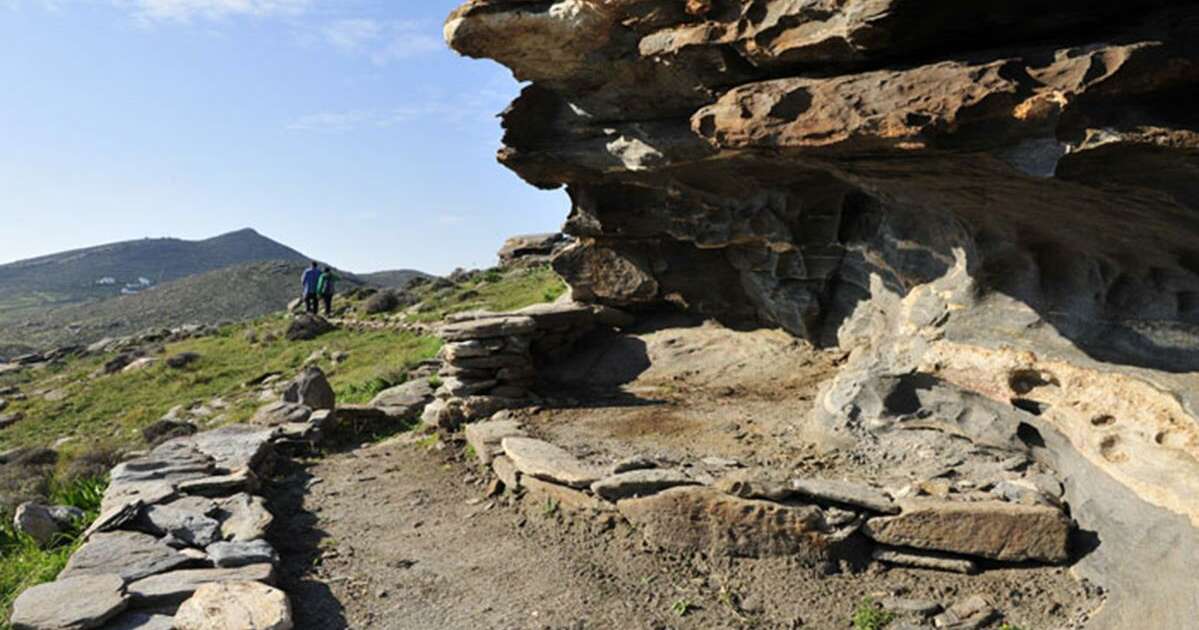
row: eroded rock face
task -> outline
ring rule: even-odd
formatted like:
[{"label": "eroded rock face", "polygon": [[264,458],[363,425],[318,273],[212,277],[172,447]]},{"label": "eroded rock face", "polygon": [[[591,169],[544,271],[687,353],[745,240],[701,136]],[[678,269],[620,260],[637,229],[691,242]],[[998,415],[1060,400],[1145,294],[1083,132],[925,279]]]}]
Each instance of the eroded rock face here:
[{"label": "eroded rock face", "polygon": [[1114,353],[1152,364],[1199,365],[1199,357],[1173,347],[1178,331],[1199,323],[1199,225],[1192,215],[1199,201],[1199,115],[1186,106],[1199,88],[1199,10],[1183,0],[1120,2],[914,2],[899,0],[694,2],[567,0],[531,3],[518,0],[472,0],[451,15],[445,29],[448,43],[467,56],[495,58],[531,84],[504,115],[505,138],[500,160],[536,186],[566,188],[574,205],[565,230],[579,242],[558,255],[556,265],[581,299],[621,306],[678,304],[732,324],[775,327],[832,344],[839,324],[871,294],[871,275],[899,293],[946,274],[960,250],[980,290],[1014,296],[1091,353]]},{"label": "eroded rock face", "polygon": [[[1064,498],[1081,531],[1097,531],[1100,548],[1078,561],[1083,574],[1112,588],[1092,627],[1186,625],[1199,608],[1183,568],[1199,562],[1199,320],[1199,91],[1199,9],[1190,1],[1092,2],[849,0],[693,0],[471,0],[449,17],[446,40],[466,56],[495,58],[531,84],[503,115],[501,162],[539,188],[566,188],[573,206],[564,231],[578,240],[554,259],[577,300],[630,308],[681,307],[738,327],[772,327],[853,352],[801,426],[804,438],[829,448],[899,455],[894,467],[919,474],[970,449],[992,453],[995,461],[1024,456],[1068,470]],[[1061,523],[1053,521],[1055,551],[1036,554],[1061,561]],[[966,550],[993,558],[1005,550]]]}]

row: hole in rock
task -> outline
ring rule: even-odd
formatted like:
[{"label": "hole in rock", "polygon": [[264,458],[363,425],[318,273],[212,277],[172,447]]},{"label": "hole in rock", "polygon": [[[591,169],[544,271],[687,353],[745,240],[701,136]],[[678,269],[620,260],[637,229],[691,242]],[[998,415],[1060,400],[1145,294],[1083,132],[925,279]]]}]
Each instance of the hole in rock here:
[{"label": "hole in rock", "polygon": [[926,114],[915,113],[913,112],[905,115],[905,123],[910,127],[922,127],[928,124],[932,119],[932,117]]},{"label": "hole in rock", "polygon": [[1099,446],[1100,453],[1107,461],[1114,463],[1121,463],[1128,460],[1128,455],[1119,450],[1119,446],[1120,440],[1118,436],[1112,435],[1104,437]]},{"label": "hole in rock", "polygon": [[786,94],[770,109],[770,117],[786,120],[796,120],[811,107],[812,101],[812,96],[807,90],[801,89],[797,89],[796,91]]},{"label": "hole in rock", "polygon": [[1013,398],[1010,403],[1015,407],[1037,416],[1041,415],[1050,407],[1047,404],[1034,400],[1022,398]]},{"label": "hole in rock", "polygon": [[1033,369],[1027,369],[1013,371],[1009,378],[1009,386],[1016,393],[1021,395],[1026,394],[1039,387],[1051,385],[1058,386],[1059,382],[1052,375]]},{"label": "hole in rock", "polygon": [[1031,448],[1044,448],[1045,444],[1044,440],[1040,432],[1034,427],[1027,423],[1020,423],[1017,428],[1017,438]]},{"label": "hole in rock", "polygon": [[1117,419],[1110,415],[1104,414],[1093,417],[1090,421],[1091,424],[1096,427],[1104,427],[1114,425]]},{"label": "hole in rock", "polygon": [[919,390],[931,390],[938,382],[935,377],[925,374],[913,374],[901,378],[887,396],[884,401],[885,408],[890,412],[897,415],[906,415],[918,413],[923,407],[920,397]]}]

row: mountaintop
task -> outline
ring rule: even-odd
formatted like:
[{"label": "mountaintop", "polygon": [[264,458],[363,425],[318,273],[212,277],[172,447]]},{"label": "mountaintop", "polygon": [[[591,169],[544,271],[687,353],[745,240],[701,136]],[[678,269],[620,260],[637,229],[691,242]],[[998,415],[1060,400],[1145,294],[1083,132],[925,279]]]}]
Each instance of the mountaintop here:
[{"label": "mountaintop", "polygon": [[0,324],[23,316],[36,317],[43,308],[98,300],[136,292],[178,279],[249,262],[276,260],[297,261],[307,260],[303,254],[266,237],[251,229],[244,229],[204,240],[190,241],[172,238],[151,238],[127,241],[68,251],[0,265]]}]

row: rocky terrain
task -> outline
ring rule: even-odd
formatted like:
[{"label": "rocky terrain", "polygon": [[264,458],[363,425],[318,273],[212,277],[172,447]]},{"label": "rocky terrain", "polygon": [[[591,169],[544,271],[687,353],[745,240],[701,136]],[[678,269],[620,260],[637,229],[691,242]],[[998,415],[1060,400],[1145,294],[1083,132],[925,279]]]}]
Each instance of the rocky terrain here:
[{"label": "rocky terrain", "polygon": [[[998,487],[985,471],[1020,455],[1063,485],[1058,500],[1090,543],[1076,539],[1070,559],[1076,575],[1095,581],[1107,594],[1088,627],[1179,626],[1199,611],[1199,594],[1183,577],[1199,558],[1199,432],[1194,412],[1199,273],[1195,260],[1196,115],[1186,106],[1199,83],[1198,14],[1191,2],[1057,3],[1050,10],[1027,3],[697,1],[685,3],[473,0],[446,21],[446,40],[461,53],[502,62],[529,85],[506,112],[500,161],[540,188],[565,187],[574,204],[565,231],[579,240],[553,260],[577,300],[642,311],[673,305],[741,329],[769,327],[849,354],[796,427],[795,443],[858,460],[867,482],[893,487],[902,477],[922,484],[948,461],[954,469],[949,511],[973,502],[976,489]],[[879,541],[878,525],[864,530]]]},{"label": "rocky terrain", "polygon": [[[286,344],[363,331],[437,336],[438,357],[411,365],[400,386],[351,383],[339,391],[372,400],[349,405],[302,355],[242,387],[261,392],[244,423],[180,436],[124,458],[111,474],[104,508],[70,563],[114,555],[106,540],[125,530],[170,561],[146,568],[127,556],[83,579],[68,572],[16,600],[17,627],[100,627],[131,606],[166,628],[222,627],[231,611],[263,611],[260,627],[880,628],[1186,628],[1199,614],[1193,567],[1199,565],[1199,256],[1195,249],[1196,117],[1188,108],[1199,75],[1199,12],[1188,2],[983,2],[716,0],[471,0],[448,17],[445,38],[459,53],[498,60],[529,84],[505,114],[501,161],[537,187],[565,187],[573,202],[564,237],[535,235],[511,239],[501,255],[509,271],[458,272],[416,294],[377,293],[328,322],[302,315],[288,320]],[[225,504],[240,492],[267,507],[271,523],[236,541]],[[520,265],[533,263],[549,258],[570,289]],[[46,505],[21,511],[63,521],[69,507]],[[259,452],[294,456],[259,469]],[[73,602],[54,610],[38,604],[51,598]]]}]

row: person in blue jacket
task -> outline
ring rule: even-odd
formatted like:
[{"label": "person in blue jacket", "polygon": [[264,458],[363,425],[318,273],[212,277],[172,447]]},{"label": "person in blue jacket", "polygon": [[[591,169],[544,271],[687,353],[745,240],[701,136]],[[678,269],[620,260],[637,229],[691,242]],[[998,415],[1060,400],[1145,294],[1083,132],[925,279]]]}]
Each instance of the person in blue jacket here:
[{"label": "person in blue jacket", "polygon": [[311,314],[317,314],[319,307],[319,300],[318,287],[321,273],[317,262],[312,262],[311,267],[305,271],[302,277],[302,283],[305,311]]}]

